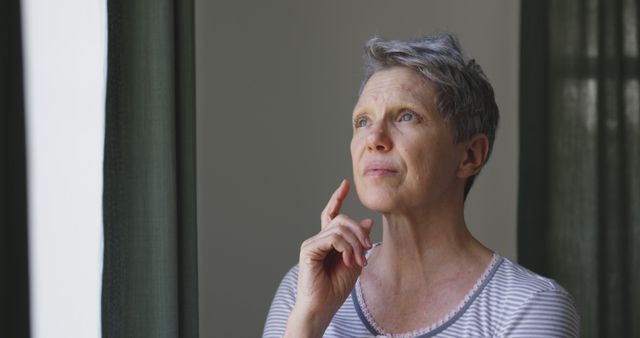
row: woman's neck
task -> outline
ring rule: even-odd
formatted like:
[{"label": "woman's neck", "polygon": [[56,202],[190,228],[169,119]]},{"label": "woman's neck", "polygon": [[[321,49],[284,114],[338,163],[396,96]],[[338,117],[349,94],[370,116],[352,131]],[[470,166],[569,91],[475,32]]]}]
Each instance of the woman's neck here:
[{"label": "woman's neck", "polygon": [[422,288],[438,281],[443,277],[456,275],[479,264],[488,263],[492,253],[472,236],[467,227],[464,220],[463,206],[449,203],[419,210],[412,210],[396,214],[383,214],[383,238],[382,245],[372,252],[372,271],[384,285],[397,289],[405,289]]}]

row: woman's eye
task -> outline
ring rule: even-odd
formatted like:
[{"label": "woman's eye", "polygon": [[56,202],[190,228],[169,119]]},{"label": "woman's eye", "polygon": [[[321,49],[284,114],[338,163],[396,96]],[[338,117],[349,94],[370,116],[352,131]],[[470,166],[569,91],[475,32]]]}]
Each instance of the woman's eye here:
[{"label": "woman's eye", "polygon": [[367,125],[368,121],[365,117],[362,117],[355,120],[355,126],[356,128],[365,127]]},{"label": "woman's eye", "polygon": [[407,113],[403,113],[400,117],[400,120],[406,122],[412,121],[415,120],[415,115],[412,113],[411,113],[405,112]]}]

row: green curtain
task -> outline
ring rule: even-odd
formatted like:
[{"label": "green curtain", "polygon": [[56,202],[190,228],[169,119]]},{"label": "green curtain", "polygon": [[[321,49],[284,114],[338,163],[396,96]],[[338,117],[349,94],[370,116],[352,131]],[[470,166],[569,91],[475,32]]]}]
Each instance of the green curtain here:
[{"label": "green curtain", "polygon": [[108,54],[103,197],[104,225],[104,251],[102,309],[102,332],[104,337],[198,337],[197,251],[196,238],[194,37],[193,0],[108,0]]},{"label": "green curtain", "polygon": [[581,319],[581,330],[584,337],[640,337],[640,66],[640,3],[630,0],[565,0],[561,1],[523,0],[521,8],[520,157],[518,253],[520,263],[539,273],[554,278],[575,297]]},{"label": "green curtain", "polygon": [[5,0],[0,3],[0,65],[0,337],[26,337],[30,336],[29,317],[29,294],[27,212],[26,157],[25,121],[23,95],[21,21],[20,0]]}]

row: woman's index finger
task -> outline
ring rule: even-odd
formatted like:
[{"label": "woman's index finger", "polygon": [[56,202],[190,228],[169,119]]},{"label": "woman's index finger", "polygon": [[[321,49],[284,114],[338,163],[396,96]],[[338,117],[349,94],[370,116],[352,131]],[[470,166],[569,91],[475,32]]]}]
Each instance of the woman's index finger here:
[{"label": "woman's index finger", "polygon": [[350,186],[349,181],[345,179],[343,180],[338,188],[334,193],[332,197],[333,204],[330,210],[329,215],[332,219],[339,214],[340,210],[342,206],[343,202],[348,194]]},{"label": "woman's index finger", "polygon": [[326,206],[322,216],[321,225],[323,229],[334,217],[338,215],[342,206],[343,202],[348,194],[350,185],[348,180],[344,179],[343,180],[340,185],[332,195]]}]

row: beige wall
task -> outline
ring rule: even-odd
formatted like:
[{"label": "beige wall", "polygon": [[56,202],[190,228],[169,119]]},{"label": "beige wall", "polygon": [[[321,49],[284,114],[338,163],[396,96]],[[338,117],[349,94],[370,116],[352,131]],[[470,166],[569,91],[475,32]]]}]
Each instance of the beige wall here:
[{"label": "beige wall", "polygon": [[[255,337],[260,335],[270,302],[281,277],[297,261],[299,243],[319,230],[319,214],[330,194],[344,177],[351,179],[349,144],[351,134],[350,115],[361,76],[363,43],[375,33],[385,38],[407,39],[422,34],[447,31],[457,34],[465,51],[481,65],[494,86],[502,116],[492,159],[478,179],[467,203],[467,221],[473,233],[487,245],[508,257],[516,258],[517,116],[519,1],[507,0],[461,1],[256,1],[249,3],[238,1],[196,1],[198,151],[198,200],[201,337]],[[378,217],[363,208],[352,193],[343,210],[354,218]]]}]

